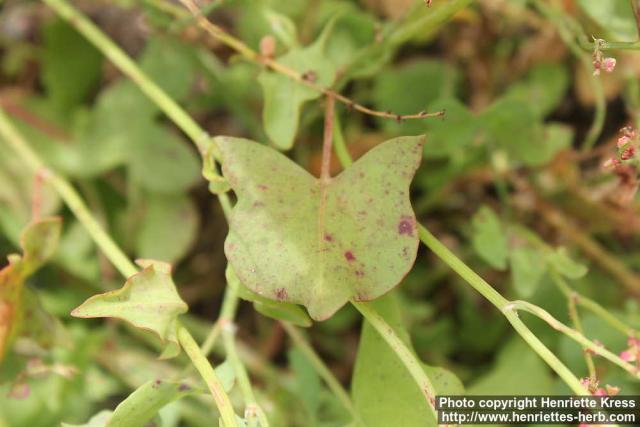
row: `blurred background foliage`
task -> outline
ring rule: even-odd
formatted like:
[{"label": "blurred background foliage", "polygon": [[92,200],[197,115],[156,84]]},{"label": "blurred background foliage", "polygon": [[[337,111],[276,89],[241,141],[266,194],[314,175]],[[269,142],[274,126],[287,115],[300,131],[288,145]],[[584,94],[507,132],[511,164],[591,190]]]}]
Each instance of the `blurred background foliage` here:
[{"label": "blurred background foliage", "polygon": [[[424,157],[411,191],[418,219],[509,299],[526,298],[568,324],[567,300],[553,279],[560,273],[581,294],[592,298],[628,324],[640,328],[640,268],[638,204],[634,197],[636,177],[624,182],[600,165],[614,153],[619,128],[640,125],[640,57],[633,51],[613,51],[618,63],[614,72],[592,77],[590,47],[577,52],[565,43],[539,3],[572,20],[590,36],[621,42],[638,40],[636,23],[629,1],[434,0],[431,8],[419,0],[225,1],[204,2],[210,18],[256,50],[272,35],[275,57],[302,72],[313,70],[319,83],[330,85],[364,105],[398,114],[447,110],[443,118],[401,121],[370,117],[340,106],[339,121],[350,152],[356,157],[392,136],[427,133]],[[226,261],[221,247],[227,228],[218,203],[207,190],[196,150],[143,93],[73,29],[38,1],[4,0],[0,14],[0,104],[48,164],[73,181],[95,215],[131,256],[172,262],[180,293],[190,308],[189,326],[201,340],[219,311]],[[99,411],[112,408],[138,386],[151,379],[175,374],[186,361],[159,362],[153,340],[115,323],[70,318],[69,312],[96,291],[121,286],[120,278],[45,181],[41,202],[43,214],[58,213],[65,219],[59,246],[52,260],[28,280],[46,310],[64,324],[64,338],[25,357],[18,349],[9,353],[0,368],[0,427],[49,427],[63,422],[82,424]],[[319,173],[322,121],[319,95],[238,56],[197,29],[178,3],[160,0],[78,1],[73,2],[130,54],[146,72],[213,135],[243,136],[276,146],[315,174]],[[392,295],[412,343],[421,359],[454,372],[470,394],[561,394],[569,390],[509,327],[503,316],[423,247],[412,272]],[[343,426],[349,418],[301,353],[290,345],[280,324],[243,304],[237,317],[242,354],[276,426]],[[362,320],[348,305],[327,321],[315,324],[307,331],[313,346],[344,384],[374,391],[386,388],[385,380],[362,384],[354,373]],[[30,219],[34,177],[13,151],[0,140],[0,254],[20,252],[19,235]],[[534,331],[578,377],[588,374],[581,348],[540,321],[526,318]],[[161,410],[162,426],[211,426],[211,402],[184,398]],[[581,318],[586,337],[598,340],[617,353],[626,348],[626,337],[586,311]],[[618,386],[624,394],[640,394],[640,386],[621,370],[596,358],[600,383]],[[370,360],[359,361],[355,371],[371,376],[379,370],[384,351],[368,340]],[[581,151],[600,101],[607,111],[594,148]],[[359,392],[355,403],[376,398]],[[395,405],[396,417],[412,412]]]}]

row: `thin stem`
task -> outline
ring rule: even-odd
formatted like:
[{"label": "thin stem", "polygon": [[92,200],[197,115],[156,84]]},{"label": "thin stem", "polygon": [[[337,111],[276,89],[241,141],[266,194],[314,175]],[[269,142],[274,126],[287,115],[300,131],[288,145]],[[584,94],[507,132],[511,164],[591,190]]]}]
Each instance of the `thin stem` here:
[{"label": "thin stem", "polygon": [[576,304],[590,311],[608,324],[613,328],[619,331],[626,336],[637,337],[639,334],[635,329],[627,325],[609,312],[609,311],[593,300],[577,292],[556,272],[552,272],[551,276],[554,282],[567,298],[572,298],[575,300]]},{"label": "thin stem", "polygon": [[45,179],[50,182],[76,217],[85,228],[95,242],[124,277],[130,277],[138,271],[136,267],[105,231],[92,214],[78,193],[69,182],[48,168],[28,144],[9,119],[4,110],[0,109],[0,134],[32,171],[35,174],[40,174]]},{"label": "thin stem", "polygon": [[334,134],[333,134],[335,142],[334,147],[337,156],[342,166],[345,168],[349,167],[353,163],[349,152],[346,146],[346,144],[340,123],[339,117],[337,114],[334,119]]},{"label": "thin stem", "polygon": [[593,65],[590,57],[585,54],[578,41],[580,34],[574,34],[572,27],[575,29],[580,28],[579,24],[561,11],[552,6],[547,5],[544,1],[538,0],[534,0],[533,3],[538,10],[550,21],[554,24],[561,38],[574,55],[581,63],[587,74],[590,78],[592,89],[595,99],[595,109],[592,124],[582,145],[582,150],[587,151],[591,149],[601,134],[604,124],[606,112],[606,100],[603,85],[598,76],[593,75]]},{"label": "thin stem", "polygon": [[269,423],[266,415],[264,411],[258,404],[247,372],[238,354],[235,335],[236,327],[233,321],[237,310],[238,302],[238,292],[236,287],[232,283],[228,283],[226,289],[222,309],[217,323],[221,325],[222,335],[227,358],[233,368],[237,378],[239,387],[246,405],[245,414],[245,419],[248,421],[257,417],[261,427],[269,427]]},{"label": "thin stem", "polygon": [[576,376],[538,339],[522,321],[514,310],[510,308],[510,303],[489,284],[462,261],[423,226],[419,224],[419,233],[421,241],[468,283],[502,312],[512,326],[529,345],[563,380],[577,395],[589,395],[589,393]]},{"label": "thin stem", "polygon": [[[584,331],[582,325],[576,305],[576,301],[574,295],[570,295],[568,299],[567,298],[568,306],[569,316],[571,320],[576,331],[577,331],[584,336]],[[595,379],[596,377],[596,371],[594,362],[590,350],[586,347],[583,346],[583,352],[586,364],[588,369],[589,377]]]},{"label": "thin stem", "polygon": [[619,357],[602,346],[593,342],[577,331],[565,325],[556,319],[549,313],[540,307],[534,305],[525,301],[514,301],[510,304],[514,309],[528,312],[547,322],[550,326],[559,331],[580,344],[594,353],[610,361],[628,372],[636,378],[640,379],[640,372],[632,365]]},{"label": "thin stem", "polygon": [[321,180],[326,181],[331,180],[330,172],[332,149],[332,145],[334,129],[334,108],[335,102],[333,96],[327,96],[326,99],[325,118],[324,123],[323,144],[322,155],[321,176]]},{"label": "thin stem", "polygon": [[312,365],[320,376],[325,382],[329,388],[352,416],[357,425],[362,425],[363,422],[352,401],[348,394],[337,379],[316,353],[300,331],[294,326],[287,322],[280,322],[283,327],[296,346],[303,354]]},{"label": "thin stem", "polygon": [[184,327],[180,327],[178,331],[178,339],[181,345],[205,381],[215,401],[218,408],[225,427],[239,427],[233,407],[229,398],[215,372],[207,359],[201,351],[198,345],[189,332]]},{"label": "thin stem", "polygon": [[135,62],[106,35],[85,16],[64,0],[42,0],[47,4],[59,15],[90,41],[144,92],[173,122],[189,136],[201,152],[205,153],[210,143],[208,136],[196,122],[169,96],[139,68]]},{"label": "thin stem", "polygon": [[561,233],[565,235],[583,251],[588,256],[596,262],[602,269],[607,271],[632,293],[636,296],[640,296],[640,278],[633,272],[628,269],[626,265],[617,258],[608,253],[599,243],[584,233],[571,222],[561,211],[546,203],[541,202],[541,208],[539,211],[546,222],[553,226]]},{"label": "thin stem", "polygon": [[406,345],[387,323],[378,312],[374,310],[370,304],[363,302],[359,302],[351,301],[352,304],[374,328],[378,333],[388,344],[405,366],[427,400],[429,409],[437,420],[437,413],[435,407],[435,389],[416,356]]},{"label": "thin stem", "polygon": [[219,27],[215,25],[206,18],[198,6],[193,0],[179,0],[193,15],[199,27],[206,32],[212,37],[229,46],[246,59],[257,64],[265,66],[273,71],[286,76],[294,81],[310,88],[328,97],[332,97],[352,109],[368,115],[401,121],[411,119],[422,119],[430,117],[438,117],[444,115],[444,111],[429,113],[422,111],[415,114],[402,115],[393,113],[374,110],[355,102],[347,97],[336,92],[329,88],[317,84],[314,79],[309,77],[308,73],[301,73],[294,69],[280,63],[270,58],[263,56],[256,52],[243,42],[234,37]]}]

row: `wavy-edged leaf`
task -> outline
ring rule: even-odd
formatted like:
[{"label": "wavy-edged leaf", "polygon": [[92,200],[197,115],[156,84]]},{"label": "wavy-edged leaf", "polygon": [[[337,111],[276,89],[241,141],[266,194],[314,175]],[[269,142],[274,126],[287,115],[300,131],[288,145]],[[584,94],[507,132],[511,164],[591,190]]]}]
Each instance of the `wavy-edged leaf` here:
[{"label": "wavy-edged leaf", "polygon": [[21,242],[23,252],[22,256],[15,254],[9,256],[9,264],[0,271],[0,362],[20,330],[24,314],[23,299],[24,281],[46,262],[54,253],[60,237],[61,229],[61,218],[46,218],[30,224],[23,232]]},{"label": "wavy-edged leaf", "polygon": [[179,345],[177,339],[178,316],[188,311],[188,306],[180,297],[171,276],[171,265],[162,262],[147,260],[140,260],[136,262],[144,268],[128,279],[122,288],[93,296],[88,299],[81,305],[72,311],[72,316],[84,318],[113,317],[124,320],[139,328],[153,332],[159,337],[166,346],[161,357],[168,358],[176,356],[179,352]]},{"label": "wavy-edged leaf", "polygon": [[361,301],[373,300],[396,286],[411,268],[415,260],[418,246],[416,221],[409,198],[409,186],[422,157],[422,137],[404,137],[393,139],[374,148],[339,175],[326,181],[314,177],[277,151],[252,141],[228,137],[219,137],[215,139],[222,156],[224,174],[239,199],[231,214],[229,233],[225,243],[225,253],[235,272],[245,286],[262,297],[304,305],[313,319],[323,320],[329,317],[350,299]]}]

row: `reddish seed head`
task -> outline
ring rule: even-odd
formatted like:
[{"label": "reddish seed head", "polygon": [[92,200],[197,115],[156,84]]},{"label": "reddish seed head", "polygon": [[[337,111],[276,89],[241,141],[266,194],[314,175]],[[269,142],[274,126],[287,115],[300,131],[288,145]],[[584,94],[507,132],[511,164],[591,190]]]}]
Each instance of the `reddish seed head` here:
[{"label": "reddish seed head", "polygon": [[624,150],[621,154],[621,159],[624,160],[628,160],[632,158],[635,154],[635,148],[634,146],[630,146]]}]

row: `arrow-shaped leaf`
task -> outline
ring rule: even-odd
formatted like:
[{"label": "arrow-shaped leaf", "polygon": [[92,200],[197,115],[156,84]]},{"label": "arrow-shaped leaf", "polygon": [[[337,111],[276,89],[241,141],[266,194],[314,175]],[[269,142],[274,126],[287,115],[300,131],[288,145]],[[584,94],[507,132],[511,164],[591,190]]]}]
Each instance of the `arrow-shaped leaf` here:
[{"label": "arrow-shaped leaf", "polygon": [[93,296],[71,312],[72,316],[85,318],[112,317],[127,321],[136,327],[153,332],[167,345],[161,357],[167,358],[176,356],[179,352],[179,347],[176,335],[178,324],[177,317],[188,310],[188,306],[180,297],[171,276],[171,268],[169,264],[157,261],[142,260],[137,262],[145,269],[130,277],[122,288]]},{"label": "arrow-shaped leaf", "polygon": [[349,300],[368,301],[377,298],[398,284],[414,263],[418,245],[416,222],[409,198],[409,185],[420,162],[422,151],[422,137],[404,137],[391,140],[376,147],[339,175],[328,180],[317,179],[280,153],[261,144],[237,138],[219,137],[215,139],[222,156],[223,172],[239,199],[230,217],[230,231],[225,243],[225,252],[234,270],[244,285],[257,294],[268,298],[305,305],[313,319],[322,320],[329,317]]}]

